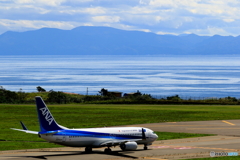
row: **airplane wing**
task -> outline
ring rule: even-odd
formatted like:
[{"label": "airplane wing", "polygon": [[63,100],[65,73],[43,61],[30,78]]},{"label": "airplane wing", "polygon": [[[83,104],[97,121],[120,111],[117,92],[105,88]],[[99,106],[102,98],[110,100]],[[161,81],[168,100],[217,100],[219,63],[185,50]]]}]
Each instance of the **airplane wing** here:
[{"label": "airplane wing", "polygon": [[126,140],[122,140],[112,141],[112,140],[101,143],[100,146],[115,146],[127,143],[128,142],[130,142],[142,140],[143,139],[130,139]]},{"label": "airplane wing", "polygon": [[27,133],[36,134],[40,133],[36,131],[25,130],[13,128],[9,128],[11,129],[24,132]]},{"label": "airplane wing", "polygon": [[31,131],[27,129],[27,128],[24,124],[24,123],[20,121],[20,123],[23,129],[9,128],[11,129],[24,132],[27,133],[33,134],[37,134],[40,132],[35,131]]}]

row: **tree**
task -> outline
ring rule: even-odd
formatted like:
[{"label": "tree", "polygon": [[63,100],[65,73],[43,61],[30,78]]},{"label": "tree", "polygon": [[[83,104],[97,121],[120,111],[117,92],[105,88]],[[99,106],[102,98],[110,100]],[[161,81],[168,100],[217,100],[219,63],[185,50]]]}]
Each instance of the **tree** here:
[{"label": "tree", "polygon": [[38,92],[45,92],[47,91],[43,88],[39,86],[37,87],[36,87]]},{"label": "tree", "polygon": [[167,97],[167,100],[176,101],[181,101],[182,99],[178,96],[180,95],[177,95],[173,96]]},{"label": "tree", "polygon": [[103,96],[108,96],[108,90],[103,88],[102,87],[101,91],[98,92]]},{"label": "tree", "polygon": [[142,96],[142,94],[138,89],[137,92],[133,95],[138,96]]},{"label": "tree", "polygon": [[53,103],[60,103],[58,104],[68,103],[69,101],[68,97],[67,96],[67,95],[62,92],[58,91],[58,92],[52,90],[50,91],[49,92],[47,101]]},{"label": "tree", "polygon": [[4,89],[1,85],[0,90],[0,103],[17,103],[18,99],[18,96],[16,92],[14,92]]},{"label": "tree", "polygon": [[28,95],[24,92],[23,91],[21,87],[20,89],[17,93],[19,98],[19,102],[23,103],[25,99],[27,96]]}]

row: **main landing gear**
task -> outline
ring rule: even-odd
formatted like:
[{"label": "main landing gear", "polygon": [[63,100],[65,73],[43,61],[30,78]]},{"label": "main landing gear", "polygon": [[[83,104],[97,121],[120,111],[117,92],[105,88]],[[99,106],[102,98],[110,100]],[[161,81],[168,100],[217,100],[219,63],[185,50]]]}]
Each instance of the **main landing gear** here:
[{"label": "main landing gear", "polygon": [[[91,153],[92,151],[92,147],[86,147],[85,149],[85,153]],[[105,148],[104,152],[106,153],[110,153],[112,150],[108,147],[109,148]]]},{"label": "main landing gear", "polygon": [[110,153],[112,150],[108,147],[109,148],[105,148],[104,152],[106,153]]},{"label": "main landing gear", "polygon": [[86,153],[91,153],[92,151],[92,147],[86,147],[85,150]]}]

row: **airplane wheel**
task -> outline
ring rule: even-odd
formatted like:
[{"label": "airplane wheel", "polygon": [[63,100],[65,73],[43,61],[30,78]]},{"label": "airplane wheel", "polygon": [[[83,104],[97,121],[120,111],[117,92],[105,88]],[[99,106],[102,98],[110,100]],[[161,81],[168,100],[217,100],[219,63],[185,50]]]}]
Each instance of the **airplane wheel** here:
[{"label": "airplane wheel", "polygon": [[86,153],[91,153],[92,152],[92,148],[90,147],[86,147],[85,150]]},{"label": "airplane wheel", "polygon": [[110,153],[112,150],[109,148],[107,148],[103,151],[106,153]]},{"label": "airplane wheel", "polygon": [[126,144],[121,144],[120,147],[122,150],[123,151],[125,151],[126,146],[124,145]]},{"label": "airplane wheel", "polygon": [[144,146],[144,150],[147,150],[149,148],[146,146]]}]

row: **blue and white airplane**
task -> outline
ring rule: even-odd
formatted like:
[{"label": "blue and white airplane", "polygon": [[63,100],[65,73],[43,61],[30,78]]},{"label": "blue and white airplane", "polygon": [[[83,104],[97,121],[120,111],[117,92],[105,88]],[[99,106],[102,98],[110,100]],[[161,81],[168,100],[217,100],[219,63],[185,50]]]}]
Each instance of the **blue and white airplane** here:
[{"label": "blue and white airplane", "polygon": [[28,130],[26,126],[21,122],[22,128],[24,129],[19,129],[11,128],[11,129],[33,134],[38,134],[39,137],[51,143],[54,143],[66,146],[75,147],[85,147],[85,152],[92,152],[92,148],[107,147],[104,151],[107,152],[111,152],[110,147],[120,146],[123,151],[130,150],[136,150],[138,145],[139,144],[143,144],[145,150],[148,150],[147,146],[151,145],[158,137],[152,130],[146,128],[136,127],[115,127],[99,128],[77,129],[70,129],[60,125],[56,122],[50,111],[40,96],[35,97],[36,101],[36,105],[40,127],[40,132]]}]

